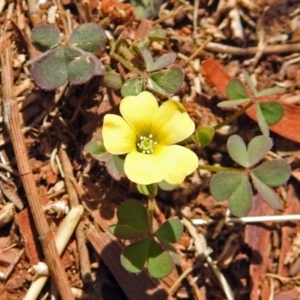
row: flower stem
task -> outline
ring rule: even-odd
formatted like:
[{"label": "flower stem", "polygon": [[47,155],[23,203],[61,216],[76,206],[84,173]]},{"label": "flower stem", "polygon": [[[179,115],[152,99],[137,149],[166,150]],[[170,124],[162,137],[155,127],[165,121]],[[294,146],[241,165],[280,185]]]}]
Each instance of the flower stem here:
[{"label": "flower stem", "polygon": [[245,169],[235,168],[220,167],[208,165],[200,165],[199,164],[198,169],[207,170],[213,172],[219,172],[228,171],[235,172],[233,171],[238,172],[243,172],[244,170]]},{"label": "flower stem", "polygon": [[155,205],[154,198],[153,196],[149,196],[148,199],[148,205],[147,210],[148,218],[148,222],[150,230],[150,233],[152,233],[153,229],[152,223],[153,225],[153,220]]},{"label": "flower stem", "polygon": [[237,111],[227,119],[220,123],[215,126],[214,127],[215,131],[216,130],[222,127],[231,123],[241,115],[249,108],[255,103],[251,101],[252,102],[250,102],[239,110]]}]

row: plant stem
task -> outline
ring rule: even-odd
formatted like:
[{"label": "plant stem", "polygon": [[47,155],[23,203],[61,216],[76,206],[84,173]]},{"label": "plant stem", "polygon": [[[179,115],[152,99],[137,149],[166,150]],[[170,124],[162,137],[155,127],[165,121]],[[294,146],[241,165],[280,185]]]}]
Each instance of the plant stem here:
[{"label": "plant stem", "polygon": [[220,167],[215,166],[205,165],[200,165],[199,164],[198,169],[207,170],[213,172],[222,172],[226,171],[231,172],[243,172],[244,170],[245,169],[237,168]]},{"label": "plant stem", "polygon": [[153,220],[155,205],[154,198],[153,196],[149,196],[148,199],[148,205],[147,210],[148,218],[148,222],[150,230],[150,233],[152,233],[153,229]]},{"label": "plant stem", "polygon": [[231,123],[241,115],[249,108],[255,103],[251,101],[252,102],[250,102],[239,110],[237,111],[231,116],[227,119],[215,126],[214,127],[215,131],[216,130],[222,127]]},{"label": "plant stem", "polygon": [[13,146],[20,176],[27,196],[30,208],[43,250],[49,270],[55,281],[60,295],[63,300],[74,300],[65,271],[61,263],[59,255],[56,247],[54,238],[55,234],[51,231],[42,207],[39,194],[35,182],[29,162],[27,151],[20,125],[18,104],[14,97],[13,92],[12,58],[11,57],[11,45],[9,39],[1,40],[0,48],[2,71],[2,87],[3,109],[3,118]]},{"label": "plant stem", "polygon": [[118,61],[122,64],[130,71],[133,73],[134,73],[142,77],[144,76],[144,73],[136,68],[130,63],[128,61],[118,54],[113,52],[112,54],[111,52],[111,57]]}]

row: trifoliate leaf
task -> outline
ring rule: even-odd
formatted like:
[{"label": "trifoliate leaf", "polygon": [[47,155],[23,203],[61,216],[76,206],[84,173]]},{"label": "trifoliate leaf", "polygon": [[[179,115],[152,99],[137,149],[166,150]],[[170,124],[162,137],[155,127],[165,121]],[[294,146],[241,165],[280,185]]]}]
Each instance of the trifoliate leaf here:
[{"label": "trifoliate leaf", "polygon": [[176,216],[165,221],[162,225],[155,233],[156,236],[160,239],[162,239],[167,241],[171,243],[174,243],[179,241],[182,235],[183,231],[183,226],[181,222]]}]

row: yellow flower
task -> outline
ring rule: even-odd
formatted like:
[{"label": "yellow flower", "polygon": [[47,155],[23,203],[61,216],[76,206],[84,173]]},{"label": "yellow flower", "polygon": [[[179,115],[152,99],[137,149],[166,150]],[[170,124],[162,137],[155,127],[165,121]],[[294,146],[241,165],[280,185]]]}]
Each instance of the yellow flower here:
[{"label": "yellow flower", "polygon": [[182,105],[176,101],[170,100],[166,101],[159,108],[156,98],[149,92],[144,91],[137,96],[128,96],[123,99],[120,104],[120,110],[122,117],[117,115],[107,114],[104,118],[104,122],[102,132],[104,145],[108,153],[116,155],[127,154],[124,167],[125,173],[130,180],[139,184],[148,184],[161,182],[163,180],[171,184],[180,184],[185,178],[185,177],[195,171],[198,165],[198,158],[191,150],[179,145],[172,145],[183,140],[191,135],[195,129],[195,125]]}]

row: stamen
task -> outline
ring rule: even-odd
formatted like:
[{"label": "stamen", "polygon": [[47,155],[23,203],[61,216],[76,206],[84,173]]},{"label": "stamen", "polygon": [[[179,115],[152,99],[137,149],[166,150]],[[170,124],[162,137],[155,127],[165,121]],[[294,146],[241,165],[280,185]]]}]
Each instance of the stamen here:
[{"label": "stamen", "polygon": [[157,142],[152,140],[153,135],[151,134],[148,135],[150,136],[140,136],[139,141],[136,145],[137,145],[137,150],[142,153],[145,154],[149,154],[153,153],[154,147],[156,144],[157,146]]}]

